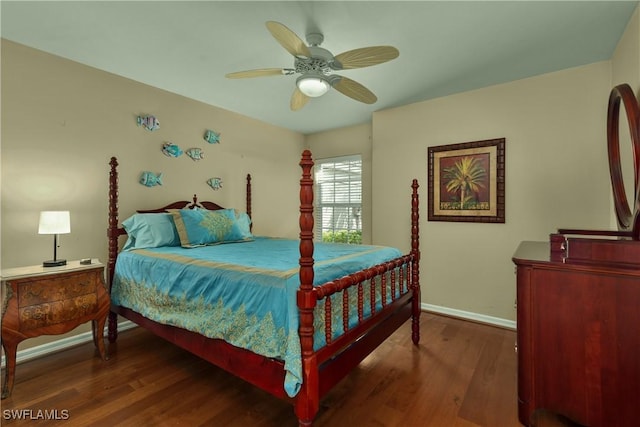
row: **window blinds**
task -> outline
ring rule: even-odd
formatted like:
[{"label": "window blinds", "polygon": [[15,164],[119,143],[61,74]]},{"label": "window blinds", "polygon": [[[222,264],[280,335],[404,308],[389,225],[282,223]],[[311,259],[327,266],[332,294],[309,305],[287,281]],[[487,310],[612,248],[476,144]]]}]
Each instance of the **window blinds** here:
[{"label": "window blinds", "polygon": [[315,240],[336,241],[343,241],[336,237],[341,234],[349,236],[353,232],[361,232],[362,228],[361,220],[362,202],[362,166],[361,155],[320,160],[317,161],[315,171],[316,198],[315,221]]}]

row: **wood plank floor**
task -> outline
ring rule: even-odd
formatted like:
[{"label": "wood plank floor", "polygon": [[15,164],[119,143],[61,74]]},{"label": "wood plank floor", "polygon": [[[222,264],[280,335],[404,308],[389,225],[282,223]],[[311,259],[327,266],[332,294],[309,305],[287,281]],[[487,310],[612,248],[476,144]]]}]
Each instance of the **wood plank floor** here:
[{"label": "wood plank floor", "polygon": [[[117,343],[109,346],[110,361],[102,362],[90,343],[20,364],[16,371],[16,381],[12,396],[2,401],[2,425],[73,426],[180,426],[269,427],[298,426],[292,406],[238,379],[140,328],[135,328],[121,333]],[[325,397],[314,427],[451,427],[520,427],[517,418],[515,332],[508,330],[428,313],[421,315],[421,342],[418,348],[411,344],[409,323],[404,325]],[[38,410],[56,411],[65,421],[28,421],[12,419],[8,410],[31,410],[34,416]]]}]

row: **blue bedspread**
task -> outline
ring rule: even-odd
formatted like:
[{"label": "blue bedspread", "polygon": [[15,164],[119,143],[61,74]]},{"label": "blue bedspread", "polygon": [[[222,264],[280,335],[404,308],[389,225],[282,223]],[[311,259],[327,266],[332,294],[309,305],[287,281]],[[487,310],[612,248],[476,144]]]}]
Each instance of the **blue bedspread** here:
[{"label": "blue bedspread", "polygon": [[[283,360],[286,372],[284,388],[289,396],[296,396],[301,384],[301,352],[298,331],[299,322],[296,295],[299,285],[299,241],[261,237],[257,237],[254,241],[193,248],[169,247],[125,251],[118,254],[111,297],[113,303],[130,308],[152,320],[190,330],[212,338],[220,338],[235,346],[244,348],[264,356]],[[394,248],[376,246],[314,243],[314,285],[321,284],[401,256],[401,252]],[[316,348],[324,344],[324,332],[319,330],[314,338]]]}]

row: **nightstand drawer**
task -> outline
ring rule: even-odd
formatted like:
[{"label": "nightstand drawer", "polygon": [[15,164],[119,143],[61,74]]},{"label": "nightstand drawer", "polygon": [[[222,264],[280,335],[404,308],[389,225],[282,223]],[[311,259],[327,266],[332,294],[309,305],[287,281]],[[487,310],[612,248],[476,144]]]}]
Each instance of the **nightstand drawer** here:
[{"label": "nightstand drawer", "polygon": [[18,303],[20,308],[45,303],[71,299],[79,296],[96,293],[97,277],[95,270],[94,271],[66,275],[56,278],[45,278],[38,280],[34,280],[27,283],[21,284]]},{"label": "nightstand drawer", "polygon": [[25,307],[19,309],[20,330],[23,331],[67,322],[74,319],[78,319],[96,312],[98,307],[97,294],[93,294],[83,295],[75,298]]}]

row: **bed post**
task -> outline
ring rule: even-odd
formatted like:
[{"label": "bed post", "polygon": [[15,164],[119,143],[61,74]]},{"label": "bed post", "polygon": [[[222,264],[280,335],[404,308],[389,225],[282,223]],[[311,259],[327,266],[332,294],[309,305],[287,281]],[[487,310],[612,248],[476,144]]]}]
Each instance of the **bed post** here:
[{"label": "bed post", "polygon": [[317,360],[313,350],[313,342],[314,326],[313,311],[317,301],[315,295],[313,287],[314,273],[313,267],[314,263],[313,254],[314,250],[313,235],[314,220],[313,215],[313,180],[311,176],[311,171],[314,164],[309,150],[304,150],[300,164],[302,171],[302,177],[300,181],[300,246],[299,273],[300,285],[297,295],[297,303],[300,315],[299,324],[299,332],[301,347],[303,380],[301,389],[296,397],[295,410],[300,426],[310,426],[319,408],[319,384]]},{"label": "bed post", "polygon": [[246,180],[246,212],[250,219],[252,220],[250,224],[250,231],[252,231],[253,222],[252,217],[252,211],[251,204],[252,206],[251,179],[251,175],[247,173]]},{"label": "bed post", "polygon": [[[108,245],[107,282],[110,293],[111,288],[118,248],[118,175],[117,169],[118,163],[116,157],[111,157],[110,164],[109,187],[109,199],[108,228],[107,233],[109,242]],[[115,342],[117,338],[117,314],[110,310],[108,325],[108,338],[111,343]]]},{"label": "bed post", "polygon": [[416,346],[419,342],[420,336],[419,323],[419,319],[421,311],[420,303],[421,303],[420,289],[419,272],[420,255],[419,244],[419,204],[418,191],[419,185],[417,179],[414,179],[412,183],[411,214],[411,231],[412,277],[411,279],[413,296],[412,301],[412,341]]}]

